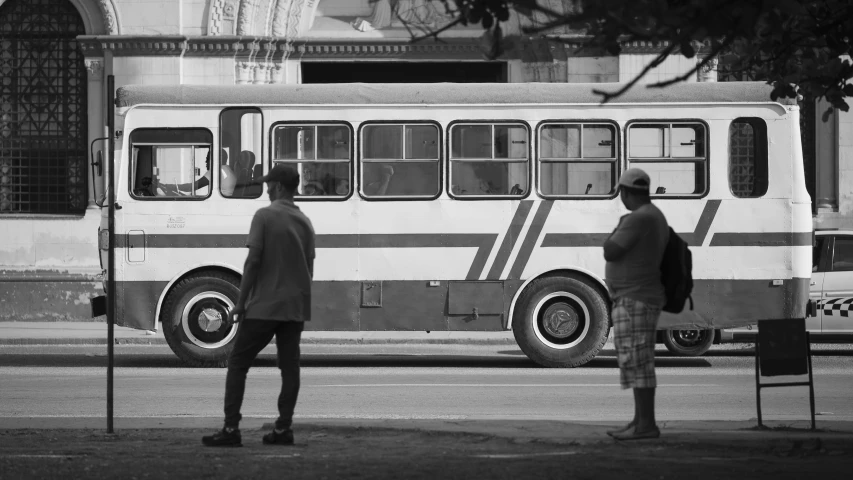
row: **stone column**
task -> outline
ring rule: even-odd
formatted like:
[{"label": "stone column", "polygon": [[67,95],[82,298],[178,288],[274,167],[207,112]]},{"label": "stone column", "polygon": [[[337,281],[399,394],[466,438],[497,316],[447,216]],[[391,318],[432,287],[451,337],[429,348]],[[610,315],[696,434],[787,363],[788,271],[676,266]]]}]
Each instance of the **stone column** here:
[{"label": "stone column", "polygon": [[[105,114],[104,105],[105,101],[104,62],[104,58],[85,58],[85,65],[87,72],[87,93],[88,133],[86,170],[88,189],[88,208],[98,208],[95,203],[97,190],[103,192],[103,188],[96,189],[92,177],[91,158],[89,148],[93,140],[103,136],[105,121]],[[102,150],[106,155],[106,142],[98,142],[93,147],[94,151]],[[97,176],[97,170],[94,179],[99,185],[103,185],[103,176]],[[102,162],[102,174],[104,166]]]}]

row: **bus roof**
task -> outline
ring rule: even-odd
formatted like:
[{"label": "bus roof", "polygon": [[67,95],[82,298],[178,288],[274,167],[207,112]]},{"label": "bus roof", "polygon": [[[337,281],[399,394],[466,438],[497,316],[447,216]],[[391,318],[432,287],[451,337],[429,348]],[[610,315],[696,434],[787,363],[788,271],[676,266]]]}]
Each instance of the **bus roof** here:
[{"label": "bus roof", "polygon": [[[220,85],[129,85],[118,88],[116,98],[116,107],[131,107],[137,105],[322,105],[330,104],[345,105],[410,105],[433,104],[455,105],[474,104],[480,105],[497,104],[599,104],[602,98],[592,91],[598,89],[610,92],[616,92],[622,85],[617,83],[591,83],[579,84],[535,83],[482,84],[466,83],[376,84],[349,83],[343,84]],[[709,82],[705,83],[682,83],[663,88],[648,88],[643,85],[637,85],[622,96],[613,100],[611,104],[683,103],[691,104],[716,103],[777,103],[796,106],[796,99],[781,98],[774,102],[770,98],[772,87],[762,82]]]}]

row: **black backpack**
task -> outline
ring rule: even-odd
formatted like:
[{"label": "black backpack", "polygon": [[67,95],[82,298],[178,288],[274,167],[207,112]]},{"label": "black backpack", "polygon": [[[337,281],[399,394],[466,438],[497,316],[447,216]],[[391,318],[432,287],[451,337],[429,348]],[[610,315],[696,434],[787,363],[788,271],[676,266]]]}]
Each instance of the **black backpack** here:
[{"label": "black backpack", "polygon": [[690,295],[693,287],[692,270],[692,255],[686,242],[669,227],[669,238],[663,256],[660,268],[662,282],[665,288],[666,302],[661,310],[672,313],[680,313],[684,308],[686,301],[690,298],[690,309],[693,310],[693,301]]}]

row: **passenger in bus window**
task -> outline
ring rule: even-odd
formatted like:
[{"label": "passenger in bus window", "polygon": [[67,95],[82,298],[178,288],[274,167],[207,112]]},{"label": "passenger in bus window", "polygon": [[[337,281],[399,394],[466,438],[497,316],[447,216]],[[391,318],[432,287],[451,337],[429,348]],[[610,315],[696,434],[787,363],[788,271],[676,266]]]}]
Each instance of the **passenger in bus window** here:
[{"label": "passenger in bus window", "polygon": [[382,196],[386,195],[391,179],[395,172],[392,166],[388,165],[380,165],[377,172],[376,165],[365,164],[365,181],[364,194],[374,196]]},{"label": "passenger in bus window", "polygon": [[152,177],[147,176],[140,179],[140,188],[135,189],[133,193],[134,195],[139,196],[151,197],[155,196],[152,190]]},{"label": "passenger in bus window", "polygon": [[[227,164],[228,155],[224,148],[221,152],[220,182],[221,182],[220,188],[223,195],[228,197],[232,196],[237,182],[237,178],[233,171]],[[211,172],[211,159],[209,153],[205,162],[206,172],[195,183],[197,192],[212,185]],[[161,186],[167,193],[190,192],[192,189],[192,184],[186,183],[175,185],[177,191],[168,184],[162,184]]]},{"label": "passenger in bus window", "polygon": [[658,319],[666,300],[660,267],[669,237],[669,228],[663,213],[650,202],[650,178],[642,169],[632,168],[625,171],[619,181],[620,198],[630,213],[621,218],[616,228],[604,243],[605,279],[613,301],[611,316],[614,334],[614,344],[620,369],[620,384],[623,389],[633,388],[635,410],[634,418],[626,427],[606,432],[617,440],[627,440],[659,437],[660,433],[655,421],[654,402],[656,383],[654,364],[654,352]]},{"label": "passenger in bus window", "polygon": [[349,194],[350,184],[348,179],[339,179],[335,189],[335,193],[340,196],[344,196]]}]

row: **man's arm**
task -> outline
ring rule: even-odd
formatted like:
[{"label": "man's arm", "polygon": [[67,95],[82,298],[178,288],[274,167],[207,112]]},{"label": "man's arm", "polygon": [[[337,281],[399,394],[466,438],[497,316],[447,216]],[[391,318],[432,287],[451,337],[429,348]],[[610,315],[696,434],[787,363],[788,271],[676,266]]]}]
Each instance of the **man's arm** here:
[{"label": "man's arm", "polygon": [[241,320],[236,317],[245,313],[248,298],[257,281],[258,275],[262,261],[264,222],[261,210],[254,215],[247,240],[248,253],[245,261],[238,300],[236,304],[229,314],[229,320],[236,322]]},{"label": "man's arm", "polygon": [[609,262],[616,261],[622,258],[628,251],[628,249],[624,248],[610,239],[605,241],[603,248],[604,250],[604,256],[605,260]]},{"label": "man's arm", "polygon": [[262,248],[254,246],[249,246],[249,251],[245,263],[240,288],[239,298],[236,306],[241,309],[245,309],[247,300],[249,295],[256,283],[260,266],[262,261]]},{"label": "man's arm", "polygon": [[638,218],[638,216],[629,214],[622,217],[618,225],[605,242],[603,246],[605,260],[609,262],[618,260],[624,257],[627,253],[639,240],[643,233],[642,219]]}]

